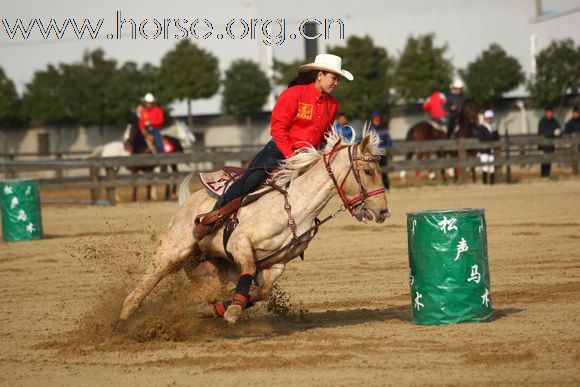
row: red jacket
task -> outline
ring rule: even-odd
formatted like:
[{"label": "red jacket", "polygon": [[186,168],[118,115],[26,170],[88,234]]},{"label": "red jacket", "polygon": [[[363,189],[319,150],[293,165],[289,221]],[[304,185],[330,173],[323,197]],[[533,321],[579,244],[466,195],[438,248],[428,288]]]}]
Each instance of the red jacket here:
[{"label": "red jacket", "polygon": [[144,106],[139,109],[139,128],[142,130],[146,129],[146,122],[149,121],[150,126],[154,129],[162,129],[164,122],[164,116],[163,111],[158,105],[154,105],[149,109],[145,108]]},{"label": "red jacket", "polygon": [[439,91],[435,91],[427,99],[423,105],[423,110],[427,112],[433,119],[437,119],[442,118],[447,116],[447,113],[444,107],[446,100],[445,95]]},{"label": "red jacket", "polygon": [[313,84],[292,86],[282,92],[278,99],[271,116],[271,135],[279,149],[286,158],[291,157],[294,151],[309,144],[313,146],[318,147],[326,131],[332,131],[332,125],[338,109],[338,105],[335,99],[330,95],[319,91]]}]

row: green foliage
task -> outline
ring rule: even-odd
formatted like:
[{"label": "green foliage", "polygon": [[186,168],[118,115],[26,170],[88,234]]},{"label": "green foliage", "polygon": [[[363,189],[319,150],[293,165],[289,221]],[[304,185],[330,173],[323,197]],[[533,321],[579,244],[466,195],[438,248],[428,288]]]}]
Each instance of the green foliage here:
[{"label": "green foliage", "polygon": [[122,125],[128,122],[129,115],[140,102],[143,95],[147,92],[156,90],[157,69],[146,63],[140,70],[135,63],[127,62],[118,68],[116,60],[107,59],[102,49],[84,52],[81,62],[69,64],[61,64],[57,67],[50,65],[46,69],[35,73],[32,82],[27,85],[24,97],[24,110],[33,118],[52,125],[74,124],[95,125],[101,127],[105,125]]},{"label": "green foliage", "polygon": [[275,73],[273,77],[273,82],[278,85],[286,87],[290,81],[292,81],[298,74],[298,69],[300,65],[304,64],[304,61],[299,59],[292,62],[288,63],[281,62],[274,59],[273,68]]},{"label": "green foliage", "polygon": [[78,115],[79,123],[87,125],[95,125],[102,127],[107,124],[111,124],[116,122],[117,101],[113,99],[113,91],[116,86],[117,64],[115,60],[105,58],[105,53],[101,48],[94,51],[88,51],[83,54],[82,62],[77,64],[63,65],[63,70],[68,82],[68,86],[64,88],[64,96],[73,106],[73,111]]},{"label": "green foliage", "polygon": [[572,39],[565,39],[567,40],[554,41],[546,48],[538,53],[536,58],[537,72],[535,79],[528,84],[528,88],[532,96],[533,101],[536,106],[541,107],[549,105],[561,105],[566,95],[580,92],[580,46],[575,47]]},{"label": "green foliage", "polygon": [[497,44],[491,44],[488,49],[484,50],[475,60],[467,65],[466,69],[458,71],[464,81],[471,97],[478,105],[486,107],[494,107],[504,94],[518,87],[525,79],[521,66],[517,59],[508,55],[502,47]]},{"label": "green foliage", "polygon": [[[111,108],[111,112],[116,121],[122,124],[128,122],[129,115],[135,108],[139,104],[145,93],[150,92],[157,96],[158,87],[157,83],[158,69],[147,63],[140,68],[133,62],[127,62],[118,68],[115,74],[115,82],[111,85],[110,92],[110,99],[116,102]],[[158,101],[158,104],[163,104],[164,101]]]},{"label": "green foliage", "polygon": [[23,122],[23,118],[21,112],[21,103],[18,97],[14,83],[7,77],[3,69],[0,66],[0,127],[9,127],[17,125]]},{"label": "green foliage", "polygon": [[440,47],[435,46],[434,41],[434,34],[428,34],[416,37],[409,36],[404,49],[397,64],[394,80],[394,84],[400,97],[407,102],[415,102],[430,95],[435,87],[438,86],[444,89],[451,83],[453,68],[451,61],[445,57],[448,48],[447,44]]},{"label": "green foliage", "polygon": [[180,100],[188,99],[192,100],[211,97],[217,92],[220,83],[219,76],[218,60],[215,56],[198,47],[189,40],[181,40],[173,50],[168,52],[162,59],[159,74],[160,96],[167,101]]},{"label": "green foliage", "polygon": [[360,37],[352,36],[347,41],[346,47],[329,47],[328,52],[342,57],[342,67],[353,73],[355,79],[351,82],[342,79],[334,94],[340,104],[340,108],[350,119],[357,118],[367,120],[373,111],[379,111],[388,114],[391,102],[391,97],[389,93],[392,83],[392,70],[394,66],[394,62],[385,48],[375,46],[371,36]]},{"label": "green foliage", "polygon": [[74,114],[73,108],[71,104],[71,100],[66,98],[65,89],[73,87],[65,77],[63,70],[52,65],[48,65],[47,70],[37,71],[34,75],[32,81],[26,85],[26,89],[23,98],[23,109],[31,118],[50,125],[55,125],[59,126],[68,123],[74,123],[78,121],[78,116]]},{"label": "green foliage", "polygon": [[257,64],[252,61],[246,60],[237,60],[232,63],[225,75],[222,104],[222,108],[225,113],[232,114],[239,118],[245,117],[260,111],[267,100],[271,87],[267,77]]}]

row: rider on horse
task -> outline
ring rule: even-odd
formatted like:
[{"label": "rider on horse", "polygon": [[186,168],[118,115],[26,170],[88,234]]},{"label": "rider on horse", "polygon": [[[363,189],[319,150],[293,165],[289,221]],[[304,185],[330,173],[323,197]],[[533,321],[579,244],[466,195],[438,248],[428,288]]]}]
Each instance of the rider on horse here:
[{"label": "rider on horse", "polygon": [[458,119],[462,111],[464,103],[466,102],[466,96],[463,91],[464,87],[464,83],[460,79],[456,79],[451,86],[451,92],[448,96],[445,104],[445,108],[448,112],[447,131],[448,136],[450,139],[455,129],[458,124]]},{"label": "rider on horse", "polygon": [[139,106],[137,109],[137,114],[139,118],[138,126],[146,138],[150,141],[151,136],[153,139],[154,149],[156,153],[164,153],[164,149],[163,140],[160,131],[163,127],[164,121],[164,115],[163,111],[159,106],[155,104],[156,100],[152,93],[148,93],[143,97],[144,104]]},{"label": "rider on horse", "polygon": [[447,113],[444,108],[446,102],[446,98],[437,85],[433,90],[432,94],[427,98],[423,104],[423,110],[428,113],[435,128],[442,130],[447,121]]},{"label": "rider on horse", "polygon": [[200,240],[210,233],[216,224],[229,216],[240,206],[242,198],[254,190],[268,176],[268,171],[278,166],[278,162],[290,157],[297,151],[304,147],[311,146],[318,147],[323,139],[325,132],[332,130],[332,125],[338,110],[337,100],[331,95],[338,84],[341,76],[350,81],[354,78],[350,72],[342,69],[342,59],[336,55],[326,54],[316,55],[315,62],[300,66],[298,76],[289,83],[288,87],[279,97],[271,115],[271,133],[272,139],[255,157],[249,166],[247,172],[231,185],[215,204],[214,208],[211,212],[200,215],[194,231],[195,239]]}]

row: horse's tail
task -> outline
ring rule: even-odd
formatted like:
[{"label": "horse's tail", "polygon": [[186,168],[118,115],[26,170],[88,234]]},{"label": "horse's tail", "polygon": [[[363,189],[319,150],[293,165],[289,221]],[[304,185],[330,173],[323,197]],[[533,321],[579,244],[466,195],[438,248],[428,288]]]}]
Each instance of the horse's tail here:
[{"label": "horse's tail", "polygon": [[190,183],[195,173],[190,173],[190,174],[186,176],[180,184],[179,186],[178,195],[178,200],[180,207],[182,206],[192,193],[190,189]]},{"label": "horse's tail", "polygon": [[90,159],[97,159],[102,157],[102,154],[104,149],[104,145],[99,145],[101,146],[96,147],[92,153],[87,157]]}]

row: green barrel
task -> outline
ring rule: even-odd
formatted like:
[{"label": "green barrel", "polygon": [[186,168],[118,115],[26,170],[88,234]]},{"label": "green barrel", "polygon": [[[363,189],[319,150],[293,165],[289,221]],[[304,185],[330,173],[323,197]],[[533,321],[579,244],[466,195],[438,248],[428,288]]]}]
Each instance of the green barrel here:
[{"label": "green barrel", "polygon": [[484,209],[457,209],[453,210],[432,210],[407,213],[408,250],[409,254],[411,299],[414,323],[424,325],[437,325],[467,322],[479,322],[491,319],[492,315],[488,261],[487,238]]},{"label": "green barrel", "polygon": [[43,235],[41,213],[41,208],[39,194],[39,189],[37,181],[31,180],[8,180],[0,183],[0,202],[2,217],[2,235],[4,241],[26,241],[42,239]]}]

